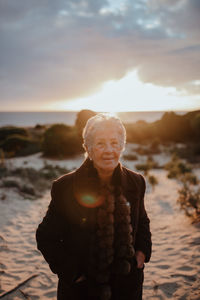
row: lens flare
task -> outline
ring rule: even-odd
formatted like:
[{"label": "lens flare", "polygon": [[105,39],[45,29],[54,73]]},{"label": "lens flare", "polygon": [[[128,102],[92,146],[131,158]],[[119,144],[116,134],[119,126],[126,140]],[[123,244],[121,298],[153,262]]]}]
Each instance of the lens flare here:
[{"label": "lens flare", "polygon": [[101,205],[104,201],[104,197],[103,196],[99,196],[90,194],[80,194],[82,195],[77,195],[77,197],[76,197],[80,205],[91,208],[97,207]]}]

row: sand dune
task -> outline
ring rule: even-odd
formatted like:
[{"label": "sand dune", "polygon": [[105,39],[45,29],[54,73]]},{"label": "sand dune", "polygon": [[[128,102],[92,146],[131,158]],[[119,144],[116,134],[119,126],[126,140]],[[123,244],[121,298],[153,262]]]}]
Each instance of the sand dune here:
[{"label": "sand dune", "polygon": [[[153,299],[182,299],[195,300],[200,299],[200,225],[192,225],[190,220],[182,213],[176,203],[178,184],[176,181],[167,179],[165,171],[161,169],[150,172],[158,178],[159,182],[154,191],[147,184],[146,207],[151,220],[151,228],[153,240],[153,250],[151,262],[145,265],[144,300]],[[0,188],[0,199],[2,195],[6,195],[5,199],[0,201],[0,250],[1,254],[0,271],[1,276],[0,295],[12,289],[29,278],[28,282],[24,283],[15,291],[1,298],[4,299],[40,299],[44,300],[51,299],[56,299],[56,291],[57,279],[56,275],[52,274],[40,253],[36,248],[35,235],[35,231],[47,208],[50,198],[49,190],[44,195],[41,199],[33,200],[23,199],[16,189]],[[7,163],[12,167],[17,166],[31,166],[37,168],[42,168],[44,161],[38,154],[30,157],[13,159]],[[60,162],[54,161],[53,164],[60,164],[71,169],[79,165],[83,158],[82,157]],[[133,170],[135,162],[125,161],[124,163]],[[162,157],[157,156],[157,158],[162,164]],[[200,170],[197,170],[198,174],[200,174]]]},{"label": "sand dune", "polygon": [[200,299],[200,226],[191,225],[191,221],[180,211],[175,200],[178,187],[177,182],[167,179],[165,171],[161,170],[158,170],[153,172],[159,180],[159,184],[156,188],[154,193],[149,193],[147,196],[146,206],[151,220],[151,226],[153,241],[153,251],[151,261],[150,263],[146,265],[145,272],[144,299]]}]

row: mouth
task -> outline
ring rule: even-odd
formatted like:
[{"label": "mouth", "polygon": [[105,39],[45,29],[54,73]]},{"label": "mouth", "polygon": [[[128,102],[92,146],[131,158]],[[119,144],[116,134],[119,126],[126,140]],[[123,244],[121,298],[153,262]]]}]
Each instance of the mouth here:
[{"label": "mouth", "polygon": [[115,158],[105,158],[102,160],[107,161],[111,161]]}]

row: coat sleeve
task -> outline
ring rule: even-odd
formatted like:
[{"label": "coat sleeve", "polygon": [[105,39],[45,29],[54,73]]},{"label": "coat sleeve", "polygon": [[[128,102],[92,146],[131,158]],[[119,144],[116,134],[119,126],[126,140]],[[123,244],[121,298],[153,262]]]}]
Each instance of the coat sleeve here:
[{"label": "coat sleeve", "polygon": [[147,262],[150,260],[152,249],[152,245],[150,227],[150,221],[147,215],[147,214],[144,203],[144,197],[146,186],[144,178],[141,174],[140,176],[141,180],[141,194],[139,206],[139,219],[135,243],[135,251],[139,250],[142,251],[145,255],[145,262]]},{"label": "coat sleeve", "polygon": [[58,277],[64,279],[66,284],[70,285],[73,282],[77,275],[77,268],[76,261],[73,256],[73,253],[68,253],[64,247],[63,238],[63,233],[64,225],[66,228],[66,220],[64,224],[63,218],[58,209],[59,197],[59,189],[55,180],[52,185],[51,194],[51,201],[45,216],[42,221],[39,225],[36,232],[36,236],[37,246],[40,251],[49,265],[52,272],[58,275]]}]

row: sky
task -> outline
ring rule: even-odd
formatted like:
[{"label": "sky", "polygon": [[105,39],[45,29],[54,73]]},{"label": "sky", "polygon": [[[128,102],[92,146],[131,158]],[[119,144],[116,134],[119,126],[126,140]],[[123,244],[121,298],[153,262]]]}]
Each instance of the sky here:
[{"label": "sky", "polygon": [[0,0],[0,111],[78,110],[87,108],[99,111],[131,111],[166,110],[191,110],[200,109],[200,0],[194,0],[59,0]]}]

